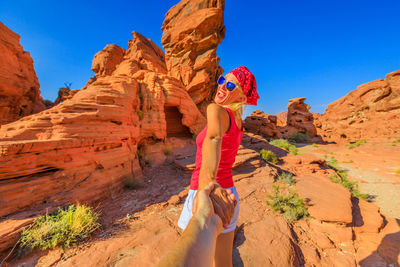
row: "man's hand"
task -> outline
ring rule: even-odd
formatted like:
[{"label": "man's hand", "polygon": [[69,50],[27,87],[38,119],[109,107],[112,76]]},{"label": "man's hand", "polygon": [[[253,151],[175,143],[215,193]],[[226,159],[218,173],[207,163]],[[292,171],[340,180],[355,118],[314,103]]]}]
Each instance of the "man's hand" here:
[{"label": "man's hand", "polygon": [[211,183],[202,190],[199,190],[194,200],[193,205],[193,213],[197,215],[197,213],[208,217],[212,220],[212,216],[216,217],[215,214],[219,216],[218,221],[222,221],[224,228],[227,228],[230,222],[233,215],[236,203],[235,196],[230,190],[225,190],[217,184]]}]

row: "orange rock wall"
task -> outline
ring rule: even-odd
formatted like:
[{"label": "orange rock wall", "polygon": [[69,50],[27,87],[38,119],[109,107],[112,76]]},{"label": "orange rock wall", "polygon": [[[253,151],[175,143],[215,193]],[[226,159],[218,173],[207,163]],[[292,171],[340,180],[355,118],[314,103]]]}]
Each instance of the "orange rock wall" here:
[{"label": "orange rock wall", "polygon": [[166,64],[169,75],[181,81],[193,100],[205,115],[206,105],[211,101],[215,93],[217,86],[216,80],[223,72],[216,54],[217,47],[222,41],[225,34],[224,17],[223,13],[224,9],[224,1],[192,0],[183,0],[169,10],[165,16],[165,20],[162,27],[163,32],[162,43],[165,50]]},{"label": "orange rock wall", "polygon": [[40,96],[39,83],[33,65],[33,61],[29,52],[26,52],[20,44],[20,37],[0,22],[0,109],[0,125],[14,121],[22,117],[35,113],[45,109],[44,101]]},{"label": "orange rock wall", "polygon": [[152,41],[134,32],[134,38],[129,44],[129,49],[124,53],[122,61],[113,67],[105,63],[95,68],[96,76],[82,89],[71,98],[50,109],[25,117],[18,121],[2,126],[0,132],[0,217],[41,205],[48,207],[54,207],[77,201],[92,201],[111,196],[120,190],[126,177],[140,178],[141,174],[137,152],[138,147],[150,140],[163,141],[167,136],[167,119],[164,110],[168,107],[173,107],[181,113],[182,119],[181,123],[193,134],[197,134],[205,125],[205,120],[179,80],[158,72],[163,72],[161,61]]}]

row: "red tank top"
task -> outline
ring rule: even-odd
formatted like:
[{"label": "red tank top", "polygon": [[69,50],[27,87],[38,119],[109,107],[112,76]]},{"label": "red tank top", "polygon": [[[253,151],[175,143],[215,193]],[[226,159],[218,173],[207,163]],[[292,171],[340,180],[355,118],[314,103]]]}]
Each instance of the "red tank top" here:
[{"label": "red tank top", "polygon": [[[233,186],[232,169],[243,134],[236,124],[234,116],[231,110],[225,107],[229,115],[230,119],[230,127],[228,131],[223,135],[222,141],[221,152],[221,156],[219,166],[217,172],[216,180],[219,185],[224,188],[229,188]],[[199,134],[196,139],[197,148],[195,165],[196,167],[192,174],[191,181],[190,189],[194,190],[198,190],[198,185],[200,169],[202,160],[202,145],[206,135],[207,129],[207,125]]]}]

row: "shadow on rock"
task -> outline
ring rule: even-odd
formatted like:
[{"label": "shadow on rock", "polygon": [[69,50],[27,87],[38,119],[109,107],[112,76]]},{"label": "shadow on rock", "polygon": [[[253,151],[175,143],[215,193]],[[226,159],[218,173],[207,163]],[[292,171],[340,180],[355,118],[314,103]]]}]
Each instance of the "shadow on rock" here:
[{"label": "shadow on rock", "polygon": [[[398,232],[385,235],[383,238],[377,249],[370,255],[364,259],[359,262],[361,267],[378,266],[389,266],[396,267],[400,266],[400,231]],[[400,226],[400,220],[395,218],[395,222]]]},{"label": "shadow on rock", "polygon": [[235,234],[233,246],[232,258],[233,266],[238,267],[243,267],[244,265],[243,261],[240,254],[238,247],[242,245],[245,242],[246,238],[244,234],[244,224],[240,224],[242,225],[238,226],[235,232]]}]

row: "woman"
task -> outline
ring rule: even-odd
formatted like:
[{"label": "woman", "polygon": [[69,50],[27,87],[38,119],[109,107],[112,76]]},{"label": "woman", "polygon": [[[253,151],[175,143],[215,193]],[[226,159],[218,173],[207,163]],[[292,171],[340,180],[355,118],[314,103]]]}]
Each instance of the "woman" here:
[{"label": "woman", "polygon": [[[243,104],[249,104],[256,105],[259,98],[256,88],[256,82],[252,73],[245,67],[239,67],[224,76],[218,79],[218,89],[213,103],[207,107],[207,125],[199,134],[196,139],[197,148],[196,159],[196,168],[192,175],[190,189],[177,225],[184,230],[192,217],[192,211],[193,203],[197,190],[202,189],[207,186],[210,182],[214,182],[215,186],[213,191],[210,195],[216,213],[221,217],[224,227],[222,233],[218,236],[214,260],[214,266],[232,266],[232,251],[234,235],[239,212],[239,197],[233,183],[232,172],[232,167],[243,135],[241,118],[243,111]],[[234,206],[229,196],[230,190],[236,197],[236,206]]]}]

